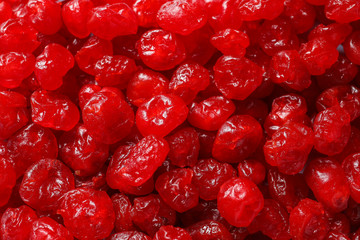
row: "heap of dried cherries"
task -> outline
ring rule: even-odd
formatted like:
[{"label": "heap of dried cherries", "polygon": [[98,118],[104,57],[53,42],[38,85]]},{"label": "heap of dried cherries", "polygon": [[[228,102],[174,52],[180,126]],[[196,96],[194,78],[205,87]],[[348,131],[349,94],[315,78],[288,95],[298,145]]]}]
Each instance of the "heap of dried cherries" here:
[{"label": "heap of dried cherries", "polygon": [[69,0],[0,0],[0,240],[218,240],[268,239],[283,240],[360,240],[360,64],[360,0]]}]

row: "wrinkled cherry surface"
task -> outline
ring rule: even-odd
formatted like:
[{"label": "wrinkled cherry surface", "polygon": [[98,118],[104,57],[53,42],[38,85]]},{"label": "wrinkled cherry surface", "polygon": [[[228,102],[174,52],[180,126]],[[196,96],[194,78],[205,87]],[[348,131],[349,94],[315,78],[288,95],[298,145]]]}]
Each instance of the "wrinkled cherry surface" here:
[{"label": "wrinkled cherry surface", "polygon": [[360,0],[0,0],[0,240],[302,240],[360,240]]}]

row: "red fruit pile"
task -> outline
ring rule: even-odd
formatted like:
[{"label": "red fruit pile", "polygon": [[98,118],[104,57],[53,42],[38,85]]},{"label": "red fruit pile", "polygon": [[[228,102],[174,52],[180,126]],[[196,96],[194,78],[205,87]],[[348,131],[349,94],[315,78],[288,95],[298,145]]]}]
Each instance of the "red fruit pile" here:
[{"label": "red fruit pile", "polygon": [[360,240],[360,71],[360,0],[0,0],[0,240],[243,240]]}]

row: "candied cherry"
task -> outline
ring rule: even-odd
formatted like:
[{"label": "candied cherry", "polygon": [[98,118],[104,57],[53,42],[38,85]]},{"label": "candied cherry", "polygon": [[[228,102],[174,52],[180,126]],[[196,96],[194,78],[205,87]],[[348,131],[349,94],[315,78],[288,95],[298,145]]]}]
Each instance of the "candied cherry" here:
[{"label": "candied cherry", "polygon": [[176,166],[183,167],[188,166],[193,167],[197,162],[199,153],[200,145],[198,135],[195,129],[188,127],[189,128],[184,128],[177,131],[165,138],[169,145],[170,149],[168,156],[171,163]]},{"label": "candied cherry", "polygon": [[7,88],[14,88],[19,87],[23,80],[31,75],[35,68],[35,58],[32,54],[28,53],[8,52],[9,53],[0,54],[0,86]]},{"label": "candied cherry", "polygon": [[198,103],[194,102],[190,107],[189,112],[188,119],[187,119],[190,124],[198,128],[209,131],[213,131],[218,130],[225,121],[233,114],[235,110],[235,106],[233,102],[229,100],[222,96],[213,96],[202,101]]},{"label": "candied cherry", "polygon": [[309,192],[309,189],[302,174],[290,175],[284,174],[273,168],[269,169],[267,177],[269,193],[271,197],[279,202],[290,212],[302,199],[306,198]]},{"label": "candied cherry", "polygon": [[0,181],[0,206],[3,206],[8,203],[8,202],[10,198],[14,187],[16,183],[16,173],[12,165],[5,158],[1,157],[0,158],[0,174],[2,177]]},{"label": "candied cherry", "polygon": [[169,80],[165,76],[160,73],[153,71],[149,69],[144,69],[138,71],[133,75],[128,84],[126,91],[126,95],[130,102],[136,106],[139,107],[153,97],[161,94],[165,94],[169,92]]},{"label": "candied cherry", "polygon": [[183,229],[178,227],[174,227],[169,225],[170,226],[162,226],[159,230],[155,235],[153,239],[154,240],[192,240],[191,236],[190,235],[187,231]]},{"label": "candied cherry", "polygon": [[100,171],[91,176],[84,176],[74,175],[75,179],[75,188],[91,188],[97,190],[103,191],[108,190],[109,187],[108,186],[106,182],[106,172],[107,166],[104,166]]},{"label": "candied cherry", "polygon": [[317,200],[322,203],[325,208],[333,212],[341,212],[347,208],[348,200],[350,196],[350,187],[347,181],[345,173],[340,164],[336,160],[329,158],[319,158],[312,160],[306,168],[304,174],[306,182],[314,194]]},{"label": "candied cherry", "polygon": [[87,26],[87,20],[89,19],[91,10],[94,6],[93,2],[90,0],[71,0],[64,4],[62,8],[62,18],[65,25],[67,29],[70,33],[76,37],[80,38],[84,38],[88,36],[90,33],[90,31]]},{"label": "candied cherry", "polygon": [[330,223],[330,229],[334,232],[342,233],[348,235],[350,232],[350,222],[346,215],[342,213],[338,213],[329,217]]},{"label": "candied cherry", "polygon": [[330,68],[337,60],[339,53],[337,49],[337,45],[329,41],[323,37],[319,37],[308,41],[308,42],[301,45],[299,52],[300,56],[307,68],[311,75],[320,75],[324,74],[326,70]]},{"label": "candied cherry", "polygon": [[212,157],[212,152],[213,144],[215,140],[217,132],[215,131],[205,131],[200,129],[196,129],[196,130],[198,134],[200,145],[199,158],[208,158]]},{"label": "candied cherry", "polygon": [[190,235],[192,239],[193,240],[209,240],[214,239],[227,240],[231,240],[233,239],[229,231],[224,225],[219,222],[212,220],[205,220],[198,222],[190,226],[185,229]]},{"label": "candied cherry", "polygon": [[157,14],[160,8],[166,1],[167,0],[136,0],[133,5],[132,7],[137,17],[138,22],[139,26],[144,27],[158,27],[157,21],[156,20]]},{"label": "candied cherry", "polygon": [[157,13],[157,22],[160,27],[166,30],[183,35],[187,35],[195,30],[200,28],[205,25],[207,21],[207,17],[202,5],[198,1],[184,0],[174,0],[172,1],[167,1],[162,5]]},{"label": "candied cherry", "polygon": [[360,59],[359,55],[360,51],[360,31],[355,31],[351,33],[351,34],[345,41],[343,44],[344,51],[346,56],[349,60],[355,64],[360,65]]},{"label": "candied cherry", "polygon": [[28,117],[27,102],[25,97],[21,94],[16,92],[6,91],[0,91],[0,124],[2,127],[0,130],[0,139],[6,139],[13,135],[16,131],[25,126],[28,121]]},{"label": "candied cherry", "polygon": [[298,173],[303,169],[308,158],[308,156],[313,147],[314,141],[314,134],[311,128],[302,124],[289,122],[283,126],[279,128],[265,144],[263,150],[264,148],[264,153],[267,163],[273,166],[277,166],[280,172],[291,175]]},{"label": "candied cherry", "polygon": [[89,130],[89,134],[93,136],[95,140],[107,144],[112,144],[118,142],[129,134],[134,123],[134,112],[127,102],[123,99],[123,95],[115,91],[111,88],[104,88],[99,91],[91,94],[82,109],[82,118],[84,122],[84,126]]},{"label": "candied cherry", "polygon": [[57,212],[63,217],[65,226],[74,237],[81,239],[101,239],[109,236],[114,227],[115,216],[112,203],[110,198],[106,192],[83,188],[77,188],[66,193],[63,198],[60,209]]},{"label": "candied cherry", "polygon": [[272,57],[270,68],[270,76],[272,81],[279,84],[281,83],[290,88],[298,91],[302,91],[310,86],[311,82],[310,74],[307,69],[305,65],[302,61],[298,52],[294,50],[284,50],[286,51],[281,51]]},{"label": "candied cherry", "polygon": [[227,55],[237,57],[242,57],[245,55],[246,49],[250,44],[250,42],[249,38],[246,33],[239,31],[235,29],[232,29],[228,28],[230,29],[221,30],[211,37],[211,42],[214,47],[215,47],[225,55]]},{"label": "candied cherry", "polygon": [[66,132],[60,137],[59,142],[59,154],[64,163],[68,165],[73,171],[74,169],[76,175],[81,176],[90,176],[95,174],[99,172],[105,162],[108,158],[109,154],[109,148],[106,144],[96,141],[89,133],[88,129],[83,125],[77,125],[75,128],[68,132]]},{"label": "candied cherry", "polygon": [[358,153],[354,153],[345,158],[342,163],[342,168],[344,171],[350,187],[350,190],[352,199],[359,203],[360,201],[360,190],[359,186],[360,172],[358,168],[358,164],[360,163],[360,154]]},{"label": "candied cherry", "polygon": [[80,50],[76,52],[75,59],[79,68],[83,71],[89,74],[93,75],[97,74],[95,72],[95,64],[102,58],[106,55],[112,55],[113,53],[113,47],[111,41],[106,40],[99,38],[95,36],[92,36],[84,43]]},{"label": "candied cherry", "polygon": [[323,206],[319,203],[313,200],[307,198],[300,201],[295,208],[291,211],[289,220],[290,224],[290,230],[292,238],[298,240],[324,239],[326,236],[329,229],[329,223]]},{"label": "candied cherry", "polygon": [[307,110],[307,106],[306,101],[302,96],[295,94],[288,94],[275,98],[272,103],[272,107],[271,111],[265,120],[264,127],[266,132],[270,136],[278,130],[284,125],[288,122],[304,123],[308,118],[306,114]]},{"label": "candied cherry", "polygon": [[287,50],[297,50],[299,46],[299,40],[292,27],[290,22],[283,18],[278,18],[273,20],[267,20],[261,25],[259,37],[259,44],[261,48],[264,52],[270,56],[274,55],[280,51]]},{"label": "candied cherry", "polygon": [[305,1],[303,0],[286,0],[284,3],[285,6],[284,11],[284,15],[288,17],[290,22],[297,33],[303,33],[309,30],[313,27],[315,20],[316,16],[316,12],[313,6],[312,6]]},{"label": "candied cherry", "polygon": [[199,91],[206,89],[210,82],[209,72],[207,69],[196,63],[186,63],[179,66],[175,71],[173,75],[169,84],[169,92],[182,98],[186,104],[191,103],[195,98]]},{"label": "candied cherry", "polygon": [[120,146],[113,155],[106,175],[108,185],[112,188],[121,188],[122,185],[139,186],[143,184],[150,179],[156,170],[164,161],[169,151],[168,143],[164,139],[151,135],[142,139],[135,146]]},{"label": "candied cherry", "polygon": [[58,148],[57,141],[54,135],[50,129],[41,126],[33,123],[27,126],[20,130],[8,139],[7,144],[7,149],[9,158],[13,164],[16,172],[17,177],[20,177],[30,165],[42,159],[50,158],[51,159],[56,159],[58,154]]},{"label": "candied cherry", "polygon": [[263,137],[262,128],[260,124],[252,117],[247,115],[235,115],[229,119],[222,125],[218,131],[216,138],[213,145],[212,153],[214,158],[222,162],[236,163],[241,161],[245,159],[255,152]]},{"label": "candied cherry", "polygon": [[266,172],[265,166],[259,161],[252,159],[245,159],[245,160],[239,163],[237,168],[239,177],[247,177],[257,185],[261,183],[265,180]]},{"label": "candied cherry", "polygon": [[245,57],[241,58],[237,58],[230,56],[223,56],[219,58],[214,66],[214,70],[215,74],[214,80],[217,87],[224,96],[231,99],[242,100],[246,99],[262,82],[263,76],[263,69],[256,64]]},{"label": "candied cherry", "polygon": [[162,199],[172,208],[178,212],[182,213],[194,207],[198,204],[199,192],[196,186],[192,183],[192,179],[194,174],[193,170],[184,168],[180,169],[175,169],[171,171],[162,174],[156,179],[155,187]]},{"label": "candied cherry", "polygon": [[250,21],[259,20],[263,18],[266,19],[273,19],[280,15],[283,10],[284,6],[284,1],[282,0],[252,0],[248,1],[240,1],[238,6],[237,7],[242,19],[248,21]]},{"label": "candied cherry", "polygon": [[333,106],[339,105],[343,109],[350,115],[351,121],[355,119],[360,116],[360,110],[359,112],[360,104],[360,89],[352,85],[340,85],[342,86],[337,86],[327,89],[321,93],[318,97],[316,101],[316,106],[318,111],[322,111]]},{"label": "candied cherry", "polygon": [[0,23],[4,22],[11,18],[13,14],[11,5],[7,2],[5,1],[1,1],[0,4]]},{"label": "candied cherry", "polygon": [[32,227],[30,233],[29,240],[46,240],[50,238],[50,239],[73,240],[73,237],[70,233],[66,228],[49,217],[41,217],[33,222]]},{"label": "candied cherry", "polygon": [[136,124],[141,134],[145,136],[152,135],[163,137],[167,135],[186,120],[188,112],[188,108],[184,102],[181,98],[175,95],[171,94],[164,94],[155,96],[139,107],[136,113]]},{"label": "candied cherry", "polygon": [[118,85],[126,87],[126,86],[132,75],[137,69],[137,67],[134,60],[125,56],[118,55],[112,56],[106,56],[97,61],[94,67],[95,74],[95,79],[97,83],[101,86],[109,86]]},{"label": "candied cherry", "polygon": [[62,25],[61,12],[61,5],[54,0],[29,0],[26,5],[27,9],[27,13],[26,18],[31,22],[33,27],[43,34],[50,35],[55,33],[60,30]]},{"label": "candied cherry", "polygon": [[212,200],[216,199],[221,186],[225,182],[230,179],[236,176],[236,172],[234,168],[230,164],[226,163],[222,163],[218,162],[213,159],[202,159],[204,160],[199,160],[197,164],[192,168],[193,172],[192,182],[198,189],[200,198],[207,200]]},{"label": "candied cherry", "polygon": [[211,27],[216,31],[223,30],[227,28],[239,29],[243,23],[240,19],[241,17],[235,5],[235,1],[231,0],[227,1],[209,0],[204,2],[206,3],[205,4],[208,16],[208,21]]},{"label": "candied cherry", "polygon": [[0,231],[2,238],[2,240],[10,240],[14,239],[21,240],[27,240],[29,239],[33,223],[37,220],[37,216],[34,210],[29,207],[25,205],[23,205],[18,208],[8,208],[3,214],[1,218],[1,222]]},{"label": "candied cherry", "polygon": [[51,128],[57,130],[62,130],[67,131],[71,129],[79,122],[80,116],[79,111],[77,107],[66,95],[58,94],[57,93],[44,90],[36,90],[31,96],[30,103],[31,101],[32,118],[33,122],[45,127]]},{"label": "candied cherry", "polygon": [[125,3],[120,2],[118,3],[108,4],[96,7],[92,9],[89,15],[87,22],[87,29],[95,35],[103,39],[110,40],[117,36],[128,35],[137,33],[137,19],[135,14],[133,10]]},{"label": "candied cherry", "polygon": [[356,64],[355,64],[349,60],[349,59],[342,55],[339,55],[339,57],[337,61],[328,69],[326,71],[323,75],[317,76],[316,77],[317,83],[320,88],[324,89],[332,87],[339,85],[342,85],[350,83],[356,76],[357,75],[359,70]]},{"label": "candied cherry", "polygon": [[247,178],[239,177],[241,178],[233,178],[225,182],[220,188],[218,196],[217,195],[218,208],[222,217],[223,217],[232,225],[239,227],[246,227],[250,225],[253,220],[260,212],[263,208],[264,204],[264,199],[262,194],[256,185],[252,181]]},{"label": "candied cherry", "polygon": [[132,222],[131,213],[132,209],[132,205],[128,197],[125,195],[121,193],[116,193],[118,194],[114,194],[111,198],[114,209],[115,215],[115,229],[117,232],[130,231],[135,229]]},{"label": "candied cherry", "polygon": [[318,38],[324,38],[328,41],[333,43],[336,47],[337,46],[345,41],[346,37],[350,35],[352,31],[352,28],[350,24],[338,23],[334,23],[327,25],[321,24],[317,25],[313,30],[312,29],[308,36],[308,39],[311,40]]},{"label": "candied cherry", "polygon": [[256,216],[248,228],[248,232],[252,233],[260,231],[265,235],[273,239],[281,239],[285,240],[287,239],[291,239],[290,232],[289,215],[285,208],[284,208],[276,201],[272,199],[264,199],[264,207],[257,217]]},{"label": "candied cherry", "polygon": [[137,231],[125,231],[123,232],[114,234],[108,239],[111,240],[151,240],[151,238],[145,234],[141,232]]},{"label": "candied cherry", "polygon": [[350,137],[351,131],[350,121],[350,117],[346,110],[342,109],[340,106],[336,105],[322,111],[317,114],[314,120],[313,127],[315,136],[314,141],[314,148],[319,152],[331,156],[340,153],[345,147]]},{"label": "candied cherry", "polygon": [[144,33],[140,39],[137,43],[137,49],[140,57],[144,64],[153,69],[158,71],[167,70],[171,69],[182,62],[186,57],[186,52],[184,44],[175,34],[161,29],[154,29]]},{"label": "candied cherry", "polygon": [[37,80],[42,88],[46,90],[54,90],[58,88],[62,85],[63,81],[62,79],[65,75],[74,65],[74,59],[71,53],[67,49],[60,45],[55,43],[53,43],[46,46],[43,51],[36,59],[35,69],[34,72]]},{"label": "candied cherry", "polygon": [[60,205],[63,195],[69,191],[75,188],[74,177],[70,169],[57,159],[43,159],[30,166],[25,172],[19,191],[22,200],[27,204],[37,210],[46,211],[56,211]]},{"label": "candied cherry", "polygon": [[331,20],[333,20],[340,23],[346,23],[358,20],[360,19],[360,6],[356,0],[336,1],[338,0],[329,0],[325,5],[325,13],[327,18]]},{"label": "candied cherry", "polygon": [[9,52],[16,52],[31,53],[41,44],[37,39],[38,32],[26,21],[24,19],[20,19],[16,18],[17,19],[10,19],[4,22],[0,26],[0,52],[4,53]]},{"label": "candied cherry", "polygon": [[161,226],[171,225],[175,224],[176,218],[176,212],[171,208],[161,199],[159,195],[151,194],[144,197],[135,198],[133,202],[134,202],[131,215],[133,223],[151,236],[152,236],[159,230]]}]

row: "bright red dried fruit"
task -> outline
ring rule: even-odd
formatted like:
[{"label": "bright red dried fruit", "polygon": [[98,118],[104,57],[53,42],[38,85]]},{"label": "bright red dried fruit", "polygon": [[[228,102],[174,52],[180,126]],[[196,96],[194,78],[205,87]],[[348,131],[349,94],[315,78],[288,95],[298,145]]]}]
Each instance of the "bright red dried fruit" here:
[{"label": "bright red dried fruit", "polygon": [[248,178],[256,184],[258,185],[259,184],[265,180],[266,172],[265,166],[259,161],[252,159],[247,159],[239,163],[237,168],[239,177],[246,177]]},{"label": "bright red dried fruit", "polygon": [[126,195],[119,193],[118,194],[114,194],[111,198],[114,209],[115,215],[115,228],[117,232],[120,232],[134,230],[135,228],[132,222],[131,212],[132,210],[132,205],[129,199]]},{"label": "bright red dried fruit", "polygon": [[348,200],[350,196],[350,188],[346,179],[345,173],[342,168],[340,164],[335,160],[330,158],[318,158],[311,161],[305,170],[304,174],[306,182],[314,194],[317,200],[323,204],[326,209],[337,213],[342,211],[346,209]]},{"label": "bright red dried fruit", "polygon": [[343,44],[345,54],[348,59],[352,62],[358,65],[360,64],[360,59],[359,55],[360,49],[360,31],[355,31],[351,33],[351,34],[345,41]]},{"label": "bright red dried fruit", "polygon": [[253,62],[245,58],[236,58],[229,56],[223,56],[219,58],[214,66],[215,77],[214,80],[217,87],[225,97],[232,99],[241,100],[245,99],[260,85],[262,81],[263,69]]},{"label": "bright red dried fruit", "polygon": [[264,204],[264,199],[262,194],[256,185],[250,180],[246,178],[232,178],[224,183],[221,187],[217,198],[218,206],[221,216],[225,218],[229,223],[237,227],[245,227],[249,226],[252,221],[263,208]]},{"label": "bright red dried fruit", "polygon": [[310,199],[304,199],[290,212],[290,227],[291,235],[293,239],[301,240],[320,239],[324,239],[329,229],[329,223],[327,218],[325,214],[325,211],[321,204],[317,202]]},{"label": "bright red dried fruit", "polygon": [[193,168],[192,166],[193,173],[192,182],[198,189],[200,198],[207,200],[212,200],[216,199],[221,186],[225,182],[230,179],[236,176],[236,172],[234,168],[230,164],[226,163],[220,163],[213,159],[203,159],[198,162]]},{"label": "bright red dried fruit", "polygon": [[165,94],[169,92],[169,80],[165,76],[158,72],[153,71],[148,69],[144,69],[139,71],[135,73],[128,83],[126,95],[130,102],[136,106],[139,107],[153,97],[161,94]]},{"label": "bright red dried fruit", "polygon": [[0,91],[0,124],[2,127],[0,130],[0,139],[6,139],[13,135],[16,131],[25,126],[28,121],[28,110],[26,109],[27,105],[26,98],[21,94],[16,92],[6,91]]},{"label": "bright red dried fruit", "polygon": [[21,207],[17,208],[8,208],[4,213],[1,218],[1,222],[0,231],[2,238],[2,240],[10,240],[14,239],[21,240],[25,240],[29,239],[32,226],[33,222],[37,220],[36,212],[26,205],[22,205]]},{"label": "bright red dried fruit", "polygon": [[351,196],[356,202],[360,202],[360,189],[359,185],[360,173],[358,166],[360,162],[360,157],[359,153],[354,153],[345,158],[343,162],[342,163],[342,168],[344,171],[350,187]]},{"label": "bright red dried fruit", "polygon": [[82,109],[82,117],[85,126],[93,137],[98,141],[107,144],[112,144],[118,142],[129,134],[134,123],[134,113],[129,105],[117,91],[113,91],[113,89],[107,88],[103,88],[103,89],[90,95]]},{"label": "bright red dried fruit", "polygon": [[152,236],[159,230],[161,226],[171,225],[175,224],[176,220],[176,212],[171,208],[161,199],[159,195],[153,194],[147,195],[149,196],[135,198],[134,201],[131,217],[134,224],[147,233]]},{"label": "bright red dried fruit", "polygon": [[2,177],[0,181],[0,206],[3,206],[8,203],[9,200],[12,193],[13,187],[15,186],[16,182],[16,173],[12,165],[5,158],[1,157],[0,158],[0,174]]},{"label": "bright red dried fruit", "polygon": [[79,122],[80,116],[79,111],[77,107],[66,95],[58,94],[57,93],[44,90],[38,90],[33,93],[30,100],[31,104],[32,114],[32,118],[33,122],[45,127],[51,128],[57,130],[62,130],[67,131],[71,129]]},{"label": "bright red dried fruit", "polygon": [[56,211],[60,205],[63,195],[69,191],[75,188],[74,177],[70,169],[57,159],[42,159],[28,168],[25,173],[19,190],[20,196],[25,203],[37,210],[44,211]]},{"label": "bright red dried fruit", "polygon": [[218,32],[214,35],[212,36],[210,40],[213,46],[215,47],[225,55],[226,55],[237,57],[242,57],[244,56],[246,52],[246,48],[250,45],[250,41],[249,38],[246,33],[233,29],[229,28]]},{"label": "bright red dried fruit", "polygon": [[164,161],[169,151],[169,147],[167,143],[164,139],[150,135],[142,139],[134,146],[123,146],[119,147],[113,156],[107,171],[107,182],[110,187],[115,189],[117,188],[121,188],[122,185],[139,186],[143,184],[150,179],[156,170]]},{"label": "bright red dried fruit", "polygon": [[192,239],[193,240],[210,240],[215,238],[216,239],[227,240],[231,240],[233,239],[230,233],[226,227],[222,224],[219,222],[211,220],[205,220],[198,222],[190,226],[185,229],[191,235]]},{"label": "bright red dried fruit", "polygon": [[251,155],[257,148],[261,141],[263,137],[261,125],[252,117],[247,115],[236,115],[227,120],[221,127],[218,132],[213,146],[212,153],[215,159],[224,162],[234,163],[239,162],[245,159]]},{"label": "bright red dried fruit", "polygon": [[123,231],[125,232],[117,233],[115,234],[110,237],[109,240],[151,240],[151,238],[145,234],[141,232],[135,231]]},{"label": "bright red dried fruit", "polygon": [[33,222],[32,227],[29,238],[29,240],[46,240],[50,238],[53,239],[69,240],[73,240],[73,236],[70,233],[65,227],[58,223],[54,220],[48,217],[42,217]]},{"label": "bright red dried fruit", "polygon": [[349,114],[343,109],[336,105],[322,111],[317,114],[314,120],[313,126],[315,137],[314,146],[317,151],[326,155],[331,156],[340,153],[345,147],[348,142],[351,133],[350,118]]},{"label": "bright red dried fruit", "polygon": [[75,57],[77,64],[81,70],[89,74],[94,75],[95,75],[95,65],[97,61],[104,57],[106,55],[112,55],[113,53],[113,47],[111,41],[105,40],[102,39],[95,36],[92,36],[87,40],[81,48],[76,54]]},{"label": "bright red dried fruit", "polygon": [[121,3],[108,4],[101,6],[96,7],[91,10],[87,23],[87,26],[90,32],[99,37],[103,39],[110,40],[117,36],[128,35],[137,33],[137,21],[136,16],[133,10],[126,4],[119,2]]},{"label": "bright red dried fruit", "polygon": [[68,165],[73,171],[74,169],[76,175],[81,176],[90,176],[95,174],[99,172],[105,162],[108,158],[109,154],[109,149],[108,145],[102,143],[95,140],[89,133],[88,129],[83,125],[79,125],[70,131],[65,133],[60,137],[59,142],[59,154],[64,163]]},{"label": "bright red dried fruit", "polygon": [[325,13],[327,18],[333,20],[337,22],[344,23],[355,21],[359,19],[360,19],[360,6],[356,0],[350,0],[340,1],[340,2],[336,0],[328,0],[325,6]]},{"label": "bright red dried fruit", "polygon": [[0,55],[0,86],[7,88],[14,88],[19,87],[21,83],[25,78],[29,77],[35,68],[35,58],[32,54],[28,53],[9,52]]},{"label": "bright red dried fruit", "polygon": [[264,199],[264,207],[257,217],[256,216],[248,228],[249,232],[252,233],[260,231],[265,235],[275,240],[280,239],[284,240],[291,239],[290,232],[289,215],[287,211],[276,201],[272,199]]},{"label": "bright red dried fruit", "polygon": [[225,121],[233,114],[235,110],[235,106],[233,102],[229,100],[222,96],[213,96],[198,103],[194,103],[190,106],[188,118],[189,123],[194,126],[201,129],[209,131],[213,131],[218,130]]},{"label": "bright red dried fruit", "polygon": [[154,135],[158,136],[163,137],[167,135],[186,120],[188,112],[188,109],[183,100],[179,97],[175,95],[171,94],[165,94],[163,95],[158,95],[152,98],[141,106],[136,113],[136,124],[139,130],[143,136]]},{"label": "bright red dried fruit", "polygon": [[168,156],[171,163],[176,166],[183,167],[190,166],[190,167],[194,166],[197,162],[199,153],[200,145],[198,135],[194,128],[184,128],[177,131],[173,134],[165,138],[169,145],[170,149]]},{"label": "bright red dried fruit", "polygon": [[198,204],[199,192],[195,185],[192,182],[193,174],[193,170],[184,168],[182,169],[175,169],[169,172],[164,173],[157,178],[155,185],[155,187],[162,199],[172,208],[178,212],[182,213],[194,207]]},{"label": "bright red dried fruit", "polygon": [[210,82],[209,72],[207,69],[196,63],[186,63],[181,65],[176,69],[174,73],[169,84],[169,92],[182,98],[186,104],[192,103],[199,91],[206,89]]},{"label": "bright red dried fruit", "polygon": [[288,17],[290,22],[297,33],[303,33],[309,30],[313,27],[315,20],[316,16],[316,12],[314,7],[307,3],[303,0],[286,0],[284,3],[285,6],[284,11],[284,15]]},{"label": "bright red dried fruit", "polygon": [[69,32],[74,35],[74,36],[79,38],[83,38],[87,37],[90,33],[90,31],[87,26],[87,22],[89,17],[90,17],[90,12],[92,9],[94,5],[91,0],[72,0],[68,2],[62,7],[62,18],[65,25]]},{"label": "bright red dried fruit", "polygon": [[271,138],[265,143],[264,148],[264,153],[267,163],[273,166],[277,166],[280,172],[291,175],[298,173],[303,169],[308,158],[308,156],[313,147],[314,141],[314,134],[311,128],[307,126],[301,124],[289,122],[283,126],[273,134]]},{"label": "bright red dried fruit", "polygon": [[34,72],[37,80],[42,88],[46,90],[54,90],[58,88],[62,85],[63,81],[62,79],[65,75],[74,65],[74,59],[71,53],[67,49],[62,46],[58,44],[53,43],[46,46],[44,50],[36,59],[35,69]]},{"label": "bright red dried fruit", "polygon": [[136,0],[133,5],[132,7],[134,11],[137,16],[137,18],[139,26],[146,27],[158,27],[157,20],[156,22],[157,13],[160,8],[166,1],[167,0]]},{"label": "bright red dried fruit", "polygon": [[313,29],[308,35],[308,39],[311,40],[318,38],[325,38],[326,40],[327,41],[332,43],[336,46],[342,43],[343,43],[347,36],[351,34],[352,30],[352,28],[350,24],[333,23],[328,25],[320,24]]},{"label": "bright red dried fruit", "polygon": [[183,229],[178,227],[168,226],[162,226],[159,230],[155,235],[153,239],[154,240],[192,240],[192,239],[189,233]]},{"label": "bright red dried fruit", "polygon": [[83,188],[77,188],[66,193],[63,198],[61,208],[57,211],[63,218],[65,227],[69,230],[74,237],[82,239],[101,239],[109,236],[114,227],[115,216],[111,200],[106,192]]},{"label": "bright red dried fruit", "polygon": [[175,34],[161,29],[156,29],[145,32],[137,43],[137,49],[140,57],[144,64],[153,69],[158,71],[167,70],[171,69],[182,62],[186,57],[186,52],[184,44]]},{"label": "bright red dried fruit", "polygon": [[10,160],[13,164],[16,172],[17,177],[20,177],[30,165],[42,159],[50,158],[51,159],[56,159],[58,152],[58,147],[56,139],[53,133],[48,129],[36,124],[31,124],[20,130],[7,140],[7,148],[8,156]]},{"label": "bright red dried fruit", "polygon": [[49,35],[56,33],[60,29],[62,25],[61,12],[61,6],[56,1],[52,0],[28,0],[26,7],[27,12],[26,16],[32,24],[35,29],[44,34]]}]

